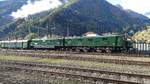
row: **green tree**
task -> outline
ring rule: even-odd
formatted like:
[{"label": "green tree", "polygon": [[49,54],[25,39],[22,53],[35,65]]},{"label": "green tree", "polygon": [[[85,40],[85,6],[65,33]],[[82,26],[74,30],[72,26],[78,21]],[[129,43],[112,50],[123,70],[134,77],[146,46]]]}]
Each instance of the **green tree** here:
[{"label": "green tree", "polygon": [[35,33],[31,33],[29,34],[24,38],[29,40],[37,38],[39,36]]}]

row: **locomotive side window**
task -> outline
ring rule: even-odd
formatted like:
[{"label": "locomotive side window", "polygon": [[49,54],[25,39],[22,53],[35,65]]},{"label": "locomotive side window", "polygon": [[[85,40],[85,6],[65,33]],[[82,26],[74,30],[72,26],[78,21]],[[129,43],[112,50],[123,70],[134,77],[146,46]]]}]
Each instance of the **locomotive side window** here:
[{"label": "locomotive side window", "polygon": [[108,39],[106,38],[102,38],[103,41]]}]

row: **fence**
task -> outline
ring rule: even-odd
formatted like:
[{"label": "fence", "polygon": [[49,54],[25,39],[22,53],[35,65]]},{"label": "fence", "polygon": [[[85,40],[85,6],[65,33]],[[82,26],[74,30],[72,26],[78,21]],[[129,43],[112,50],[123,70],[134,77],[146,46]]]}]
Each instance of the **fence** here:
[{"label": "fence", "polygon": [[142,54],[149,55],[150,57],[150,44],[146,43],[134,43],[133,46],[136,50],[137,55],[138,54]]}]

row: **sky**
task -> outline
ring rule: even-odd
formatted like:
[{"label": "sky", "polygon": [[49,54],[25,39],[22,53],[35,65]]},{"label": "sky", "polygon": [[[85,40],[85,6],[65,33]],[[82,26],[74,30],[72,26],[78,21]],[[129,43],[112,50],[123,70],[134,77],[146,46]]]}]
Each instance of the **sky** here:
[{"label": "sky", "polygon": [[[150,0],[106,0],[108,1],[113,4],[115,4],[113,5],[119,4],[125,9],[130,9],[141,14],[146,14],[144,13],[150,12]],[[150,16],[149,15],[149,17],[150,17]]]},{"label": "sky", "polygon": [[[57,7],[57,6],[61,4],[57,1],[59,0],[42,0],[40,4],[40,2],[36,2],[35,4],[29,4],[25,6],[24,6],[15,13],[16,12],[12,13],[12,16],[18,17],[22,16],[26,16],[25,17],[30,14],[38,12],[42,10],[45,10]],[[150,0],[106,0],[109,2],[115,5],[118,4],[119,4],[125,9],[130,9],[138,13],[145,15],[145,13],[150,12]],[[49,4],[48,2],[50,1],[54,3],[53,4]],[[148,15],[147,15],[150,19],[150,14]],[[35,11],[31,11],[34,9],[36,9]],[[0,0],[0,1],[4,1],[2,0]],[[52,6],[49,6],[50,5]]]},{"label": "sky", "polygon": [[59,6],[63,4],[58,0],[40,0],[42,1],[37,1],[33,3],[30,1],[28,1],[28,4],[24,5],[19,9],[16,11],[11,13],[11,17],[12,16],[17,19],[18,18],[23,18],[33,14],[40,13],[40,12],[45,11],[59,7]]}]

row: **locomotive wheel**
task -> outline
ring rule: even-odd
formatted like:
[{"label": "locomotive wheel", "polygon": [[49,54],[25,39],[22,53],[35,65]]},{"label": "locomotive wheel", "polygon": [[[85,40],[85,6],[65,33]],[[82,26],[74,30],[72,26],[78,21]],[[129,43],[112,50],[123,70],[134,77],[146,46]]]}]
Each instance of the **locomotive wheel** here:
[{"label": "locomotive wheel", "polygon": [[97,49],[96,52],[102,53],[103,51],[99,49]]},{"label": "locomotive wheel", "polygon": [[105,53],[112,53],[112,51],[113,50],[109,49],[104,50],[107,52]]},{"label": "locomotive wheel", "polygon": [[122,50],[122,53],[126,54],[129,53],[128,50]]},{"label": "locomotive wheel", "polygon": [[74,50],[77,52],[81,52],[81,50],[77,48]]},{"label": "locomotive wheel", "polygon": [[72,47],[71,51],[74,52],[77,50],[73,48]]}]

